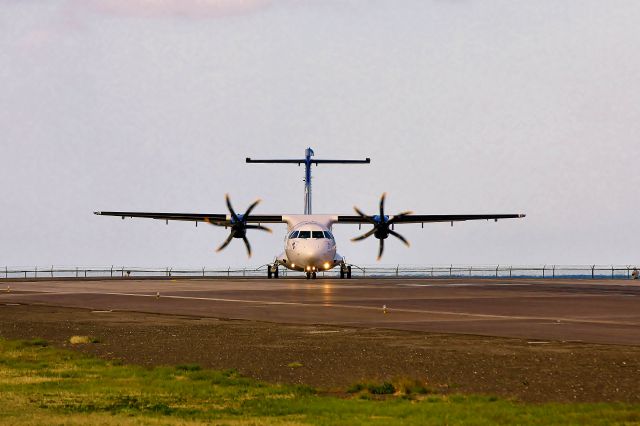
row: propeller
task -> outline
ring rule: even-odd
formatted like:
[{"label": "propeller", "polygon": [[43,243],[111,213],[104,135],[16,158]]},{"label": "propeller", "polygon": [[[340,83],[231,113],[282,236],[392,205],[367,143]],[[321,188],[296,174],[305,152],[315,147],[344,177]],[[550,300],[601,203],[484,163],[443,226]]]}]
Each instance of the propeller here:
[{"label": "propeller", "polygon": [[270,228],[260,225],[246,224],[249,218],[251,213],[254,209],[261,201],[259,198],[248,207],[244,214],[237,214],[232,206],[228,193],[225,196],[227,207],[230,213],[230,223],[224,223],[214,222],[207,220],[207,222],[217,226],[223,226],[232,228],[227,239],[216,249],[217,253],[227,247],[234,238],[241,238],[246,246],[248,256],[251,257],[252,252],[250,244],[245,232],[249,229],[253,229],[272,232]]},{"label": "propeller", "polygon": [[384,214],[384,206],[386,197],[386,193],[383,193],[380,200],[379,207],[379,214],[372,216],[367,215],[360,210],[359,208],[354,206],[356,213],[365,220],[373,225],[372,229],[364,234],[354,238],[350,241],[360,241],[368,238],[373,235],[379,240],[379,247],[377,260],[380,260],[384,251],[384,241],[390,234],[403,242],[408,247],[410,244],[407,239],[390,228],[399,218],[412,214],[410,211],[403,212],[390,218]]}]

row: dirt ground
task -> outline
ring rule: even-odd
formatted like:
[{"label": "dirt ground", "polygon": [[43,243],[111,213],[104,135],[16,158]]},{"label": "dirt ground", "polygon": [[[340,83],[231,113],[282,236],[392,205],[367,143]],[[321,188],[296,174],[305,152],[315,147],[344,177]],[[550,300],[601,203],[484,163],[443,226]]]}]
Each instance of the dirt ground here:
[{"label": "dirt ground", "polygon": [[[183,316],[174,316],[128,312],[107,312],[44,306],[0,304],[0,337],[11,339],[43,338],[55,346],[90,353],[106,359],[117,359],[129,363],[150,366],[194,363],[211,369],[236,369],[245,375],[269,382],[307,384],[328,392],[342,392],[355,383],[409,378],[424,381],[434,392],[491,394],[530,402],[603,401],[640,402],[640,347],[590,344],[575,342],[549,342],[464,335],[453,335],[373,329],[281,324]],[[98,339],[99,343],[72,346],[68,339],[73,335],[88,335]]]}]

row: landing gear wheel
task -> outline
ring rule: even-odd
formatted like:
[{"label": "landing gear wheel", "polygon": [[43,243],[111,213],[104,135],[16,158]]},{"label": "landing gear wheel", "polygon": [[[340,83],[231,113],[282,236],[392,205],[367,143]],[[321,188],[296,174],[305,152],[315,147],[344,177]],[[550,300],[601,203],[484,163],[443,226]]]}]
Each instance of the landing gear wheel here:
[{"label": "landing gear wheel", "polygon": [[306,279],[310,279],[311,278],[311,274],[310,272],[306,272]]},{"label": "landing gear wheel", "polygon": [[278,279],[279,275],[279,269],[277,264],[273,264],[275,265],[270,265],[267,267],[267,271],[268,279],[269,279],[273,278]]},{"label": "landing gear wheel", "polygon": [[351,278],[351,267],[346,264],[347,263],[342,263],[340,266],[340,279],[349,278]]},{"label": "landing gear wheel", "polygon": [[312,280],[313,279],[316,279],[317,277],[316,271],[315,273],[314,271],[311,275]]}]

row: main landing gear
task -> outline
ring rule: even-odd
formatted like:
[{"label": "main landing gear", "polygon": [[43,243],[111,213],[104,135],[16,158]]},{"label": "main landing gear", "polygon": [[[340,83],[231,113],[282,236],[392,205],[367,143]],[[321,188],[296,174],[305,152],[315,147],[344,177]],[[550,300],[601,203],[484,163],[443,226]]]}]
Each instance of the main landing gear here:
[{"label": "main landing gear", "polygon": [[279,271],[278,264],[276,263],[272,265],[269,265],[267,268],[267,273],[268,279],[273,279],[271,278],[278,279],[279,277]]},{"label": "main landing gear", "polygon": [[340,279],[344,279],[346,275],[347,280],[352,278],[352,270],[350,265],[347,265],[343,263],[340,267]]}]

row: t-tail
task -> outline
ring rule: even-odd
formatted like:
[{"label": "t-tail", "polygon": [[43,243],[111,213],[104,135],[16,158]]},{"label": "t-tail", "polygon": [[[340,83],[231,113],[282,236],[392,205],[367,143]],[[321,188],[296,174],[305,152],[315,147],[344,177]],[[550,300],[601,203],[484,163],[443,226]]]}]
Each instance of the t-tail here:
[{"label": "t-tail", "polygon": [[313,159],[314,153],[313,149],[309,147],[305,151],[305,157],[301,159],[257,159],[246,158],[246,163],[265,163],[288,164],[305,164],[305,176],[304,181],[305,185],[304,192],[304,214],[308,215],[312,214],[312,182],[311,165],[326,164],[369,164],[371,161],[369,157],[363,160],[339,160]]}]

